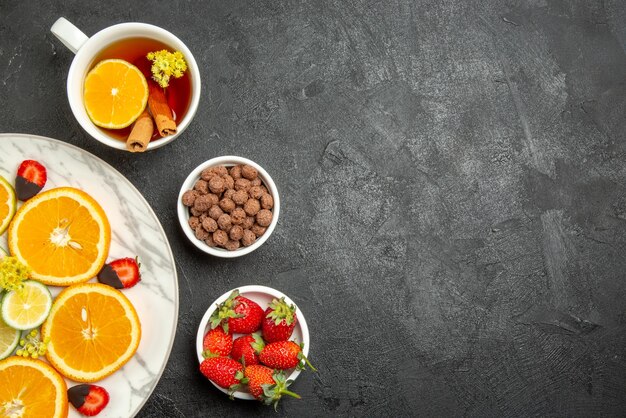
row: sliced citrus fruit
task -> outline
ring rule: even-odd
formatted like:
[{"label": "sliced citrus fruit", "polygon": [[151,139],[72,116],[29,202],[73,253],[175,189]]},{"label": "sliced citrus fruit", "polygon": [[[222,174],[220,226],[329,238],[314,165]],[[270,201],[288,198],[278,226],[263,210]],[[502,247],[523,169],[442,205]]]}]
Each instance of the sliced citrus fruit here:
[{"label": "sliced citrus fruit", "polygon": [[46,284],[60,286],[65,286],[86,281],[95,276],[104,265],[110,244],[110,227],[107,217],[100,205],[89,194],[74,188],[64,187],[50,190],[39,194],[29,200],[18,210],[9,227],[8,242],[11,254],[31,269],[31,277]]},{"label": "sliced citrus fruit", "polygon": [[4,177],[0,176],[0,235],[5,231],[14,215],[16,210],[16,197],[14,189],[11,185]]},{"label": "sliced citrus fruit", "polygon": [[7,251],[5,250],[1,247],[0,248],[0,259],[1,259],[8,255]]},{"label": "sliced citrus fruit", "polygon": [[50,366],[42,361],[15,356],[0,361],[0,412],[2,416],[27,418],[44,417],[58,418],[67,416],[68,412],[67,386],[63,378]]},{"label": "sliced citrus fruit", "polygon": [[3,359],[7,357],[12,354],[19,341],[21,335],[20,331],[13,328],[9,326],[0,318],[0,359]]},{"label": "sliced citrus fruit", "polygon": [[136,352],[141,336],[141,326],[136,312],[130,301],[118,290],[100,283],[85,283],[68,287],[59,294],[55,300],[50,314],[42,328],[42,338],[49,338],[47,359],[62,375],[79,382],[92,382],[97,381],[113,373],[125,364]]},{"label": "sliced citrus fruit", "polygon": [[0,308],[2,320],[11,327],[18,330],[25,330],[39,327],[45,320],[48,316],[52,305],[52,297],[47,287],[39,282],[32,280],[28,280],[23,283],[23,289],[10,291],[5,294],[2,299],[2,304]]},{"label": "sliced citrus fruit", "polygon": [[84,84],[84,102],[87,113],[94,124],[103,128],[116,129],[125,128],[134,122],[144,110],[149,96],[148,84],[144,76],[138,68],[126,61],[118,59],[101,60],[87,75]]}]

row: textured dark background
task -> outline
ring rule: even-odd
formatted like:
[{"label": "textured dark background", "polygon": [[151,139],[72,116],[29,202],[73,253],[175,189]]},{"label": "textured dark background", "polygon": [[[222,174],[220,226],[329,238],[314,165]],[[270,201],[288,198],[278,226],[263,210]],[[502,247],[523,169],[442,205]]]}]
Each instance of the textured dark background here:
[{"label": "textured dark background", "polygon": [[[304,400],[285,400],[278,414],[288,416],[624,416],[626,412],[626,7],[623,1],[347,1],[101,1],[96,4],[77,0],[26,2],[0,0],[0,131],[32,133],[62,139],[102,157],[129,178],[153,206],[167,233],[179,267],[180,315],[175,345],[165,372],[139,417],[189,417],[276,413],[253,402],[231,402],[198,374],[194,348],[195,329],[210,301],[235,286],[254,283],[272,286],[291,296],[305,312],[312,334],[311,359],[320,372],[302,374],[293,387]],[[194,122],[178,141],[141,156],[112,150],[87,137],[72,116],[65,93],[65,80],[72,56],[48,31],[58,16],[65,16],[89,35],[109,25],[125,21],[142,21],[168,28],[189,45],[202,70],[202,99]],[[283,208],[276,232],[260,250],[239,260],[223,261],[197,252],[182,234],[174,211],[178,189],[190,170],[208,158],[227,154],[241,155],[257,161],[270,172],[280,189]]]}]

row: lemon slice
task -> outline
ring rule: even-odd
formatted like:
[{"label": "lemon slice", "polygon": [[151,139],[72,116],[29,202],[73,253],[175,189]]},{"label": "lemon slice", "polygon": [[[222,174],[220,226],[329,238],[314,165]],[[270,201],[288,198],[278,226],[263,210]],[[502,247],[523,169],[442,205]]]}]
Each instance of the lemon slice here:
[{"label": "lemon slice", "polygon": [[1,317],[8,326],[18,330],[27,330],[39,327],[49,315],[52,303],[52,297],[47,287],[39,282],[32,280],[26,280],[23,289],[10,291],[5,294],[2,300],[1,313]]},{"label": "lemon slice", "polygon": [[119,129],[129,126],[139,117],[145,108],[148,100],[149,92],[147,80],[138,68],[126,61],[118,59],[101,60],[87,75],[84,84],[84,103],[87,114],[94,124],[101,127],[111,129]]},{"label": "lemon slice", "polygon": [[[16,210],[16,197],[14,189],[8,181],[4,177],[0,176],[0,235],[5,231],[14,215]],[[0,258],[2,257],[2,253],[0,251]]]},{"label": "lemon slice", "polygon": [[20,337],[20,331],[14,329],[9,326],[0,318],[0,360],[5,358],[12,354],[19,341]]},{"label": "lemon slice", "polygon": [[0,248],[0,260],[8,255],[8,252],[1,247]]}]

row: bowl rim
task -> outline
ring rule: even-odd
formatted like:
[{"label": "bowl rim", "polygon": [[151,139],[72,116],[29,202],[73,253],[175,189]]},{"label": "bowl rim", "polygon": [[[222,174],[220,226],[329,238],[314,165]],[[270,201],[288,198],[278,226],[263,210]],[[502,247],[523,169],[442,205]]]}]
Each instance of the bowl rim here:
[{"label": "bowl rim", "polygon": [[[302,342],[304,345],[303,354],[308,357],[310,344],[310,336],[308,326],[306,320],[302,311],[294,301],[282,292],[270,287],[261,285],[245,285],[234,288],[223,294],[210,304],[203,316],[198,327],[196,339],[196,351],[199,363],[200,365],[204,359],[202,355],[204,335],[207,331],[211,314],[215,311],[216,305],[225,301],[234,290],[239,290],[240,295],[245,296],[246,293],[264,293],[278,299],[284,296],[286,303],[295,305],[298,316],[298,321],[295,327],[299,327],[302,334]],[[253,396],[246,392],[236,391],[232,394],[235,398],[247,400],[256,400]],[[295,368],[287,377],[287,379],[295,380],[302,371]],[[224,393],[228,395],[228,391],[212,382],[211,383],[217,388]]]},{"label": "bowl rim", "polygon": [[[123,39],[135,37],[133,31],[149,30],[158,33],[169,39],[165,43],[181,51],[185,57],[192,80],[191,96],[189,106],[184,118],[177,125],[177,132],[173,135],[166,136],[150,142],[147,147],[147,151],[159,148],[171,142],[180,136],[192,122],[198,109],[202,88],[199,68],[194,56],[184,42],[170,31],[159,26],[141,22],[123,22],[103,28],[88,39],[85,44],[99,42],[107,39],[107,45]],[[74,117],[83,130],[93,138],[102,143],[114,149],[126,150],[126,142],[108,136],[92,122],[87,115],[82,100],[77,100],[72,93],[72,85],[74,78],[80,76],[74,74],[79,71],[78,64],[86,54],[93,54],[92,60],[104,47],[94,54],[89,48],[81,48],[75,55],[69,68],[66,85],[66,94]],[[87,67],[80,83],[84,86],[84,79],[88,71]],[[140,36],[151,37],[142,33]]]},{"label": "bowl rim", "polygon": [[[197,248],[206,253],[217,257],[226,258],[236,258],[251,253],[260,247],[270,236],[273,232],[277,224],[280,213],[280,200],[278,190],[273,180],[266,170],[253,161],[243,157],[229,155],[212,158],[197,166],[187,177],[184,181],[179,191],[177,205],[177,211],[179,222],[183,231],[187,237]],[[188,208],[182,202],[182,195],[188,190],[193,189],[193,185],[200,177],[201,172],[207,168],[218,165],[233,166],[240,164],[247,164],[252,166],[257,170],[262,181],[268,188],[273,198],[274,202],[272,220],[265,233],[260,237],[251,245],[247,247],[242,247],[232,251],[215,247],[210,247],[205,243],[196,238],[194,232],[188,224],[189,214]]]}]

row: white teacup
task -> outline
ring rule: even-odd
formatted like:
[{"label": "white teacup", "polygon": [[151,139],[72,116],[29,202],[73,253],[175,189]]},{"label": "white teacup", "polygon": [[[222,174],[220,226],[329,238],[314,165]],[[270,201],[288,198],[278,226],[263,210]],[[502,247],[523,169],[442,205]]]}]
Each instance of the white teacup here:
[{"label": "white teacup", "polygon": [[177,121],[177,133],[151,141],[148,146],[148,150],[158,148],[174,140],[187,128],[197,111],[201,90],[200,74],[196,61],[187,46],[173,34],[159,27],[143,23],[122,23],[105,28],[91,37],[87,37],[84,33],[65,18],[61,17],[51,26],[51,32],[67,47],[76,54],[69,70],[67,81],[67,93],[70,106],[75,117],[84,130],[95,139],[113,148],[126,150],[126,143],[109,135],[91,122],[86,112],[83,99],[83,92],[84,80],[88,72],[94,63],[94,59],[106,48],[113,43],[127,38],[147,38],[156,40],[167,45],[173,50],[178,50],[184,55],[188,68],[188,73],[191,83],[191,95],[189,107],[182,120]]}]

